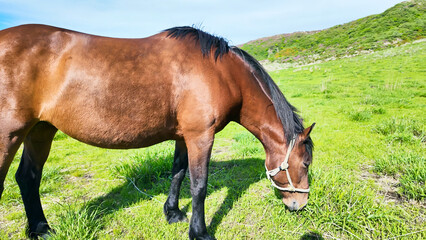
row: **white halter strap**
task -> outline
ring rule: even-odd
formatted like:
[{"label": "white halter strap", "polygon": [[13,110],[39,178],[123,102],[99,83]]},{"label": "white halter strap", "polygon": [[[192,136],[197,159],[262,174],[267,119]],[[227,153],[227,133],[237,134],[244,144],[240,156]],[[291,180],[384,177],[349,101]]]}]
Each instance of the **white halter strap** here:
[{"label": "white halter strap", "polygon": [[[265,166],[267,178],[271,181],[272,186],[282,191],[297,192],[307,193],[309,192],[309,188],[305,189],[295,188],[291,180],[291,178],[288,169],[289,166],[288,163],[289,158],[292,151],[295,143],[295,139],[292,139],[289,145],[286,156],[284,160],[279,167],[276,168],[269,171],[266,166],[266,162],[265,161]],[[279,173],[281,171],[285,171],[286,173],[287,179],[289,183],[289,187],[284,188],[282,187],[277,186],[272,178],[273,177]]]}]

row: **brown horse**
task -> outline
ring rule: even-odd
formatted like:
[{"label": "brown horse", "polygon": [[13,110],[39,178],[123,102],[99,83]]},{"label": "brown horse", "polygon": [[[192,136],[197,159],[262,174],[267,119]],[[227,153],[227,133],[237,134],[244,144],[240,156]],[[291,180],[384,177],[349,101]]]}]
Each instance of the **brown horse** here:
[{"label": "brown horse", "polygon": [[180,27],[169,29],[151,37],[139,39],[117,39],[90,35],[44,25],[24,25],[0,31],[0,197],[4,188],[3,183],[12,160],[22,141],[25,145],[16,176],[29,222],[28,231],[30,237],[36,237],[48,233],[50,229],[42,209],[39,194],[39,189],[43,166],[47,159],[53,138],[58,129],[70,136],[85,143],[104,148],[124,149],[146,147],[167,140],[177,140],[172,172],[173,176],[169,195],[164,207],[164,212],[169,223],[185,220],[185,216],[178,206],[180,186],[188,166],[190,175],[190,185],[193,202],[189,233],[190,239],[211,239],[207,232],[204,214],[208,166],[215,134],[221,130],[231,121],[237,122],[246,128],[260,140],[266,151],[265,167],[273,185],[280,189],[285,204],[291,210],[298,210],[306,205],[309,191],[308,167],[312,160],[312,143],[309,134],[313,126],[304,129],[300,118],[268,74],[254,58],[237,47],[229,47],[225,40],[190,27]]}]

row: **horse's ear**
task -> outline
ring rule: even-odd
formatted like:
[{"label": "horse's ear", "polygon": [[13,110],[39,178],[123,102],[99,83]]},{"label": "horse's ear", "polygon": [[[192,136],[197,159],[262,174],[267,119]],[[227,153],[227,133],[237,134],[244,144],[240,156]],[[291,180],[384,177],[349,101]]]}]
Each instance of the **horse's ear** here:
[{"label": "horse's ear", "polygon": [[301,139],[307,139],[309,136],[316,123],[314,123],[309,127],[304,129],[301,137],[303,138]]}]

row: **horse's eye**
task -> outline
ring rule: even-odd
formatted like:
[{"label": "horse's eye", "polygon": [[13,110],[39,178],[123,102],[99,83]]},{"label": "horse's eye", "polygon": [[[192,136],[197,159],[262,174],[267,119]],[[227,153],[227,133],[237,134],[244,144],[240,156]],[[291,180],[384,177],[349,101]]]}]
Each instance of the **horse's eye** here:
[{"label": "horse's eye", "polygon": [[305,161],[303,161],[303,165],[307,168],[309,167],[310,163]]}]

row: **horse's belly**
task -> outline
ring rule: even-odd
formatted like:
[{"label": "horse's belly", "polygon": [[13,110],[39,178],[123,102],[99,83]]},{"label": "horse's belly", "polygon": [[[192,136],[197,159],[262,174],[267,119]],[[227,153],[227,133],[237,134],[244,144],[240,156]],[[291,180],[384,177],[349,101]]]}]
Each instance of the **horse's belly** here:
[{"label": "horse's belly", "polygon": [[137,148],[150,146],[166,140],[175,139],[177,138],[173,125],[167,124],[167,121],[160,121],[156,123],[143,122],[139,121],[125,121],[112,123],[109,121],[100,121],[94,124],[90,120],[81,126],[80,123],[63,125],[53,123],[57,128],[71,137],[80,141],[94,146],[106,148],[121,149]]},{"label": "horse's belly", "polygon": [[117,105],[117,101],[110,104],[97,102],[87,98],[67,98],[72,100],[69,102],[61,101],[53,108],[43,114],[44,120],[49,122],[68,135],[78,140],[98,147],[122,149],[144,147],[152,145],[168,139],[176,139],[176,131],[177,121],[171,110],[170,104],[164,102],[163,104],[152,101],[148,103],[141,101],[132,104],[122,101]]}]

